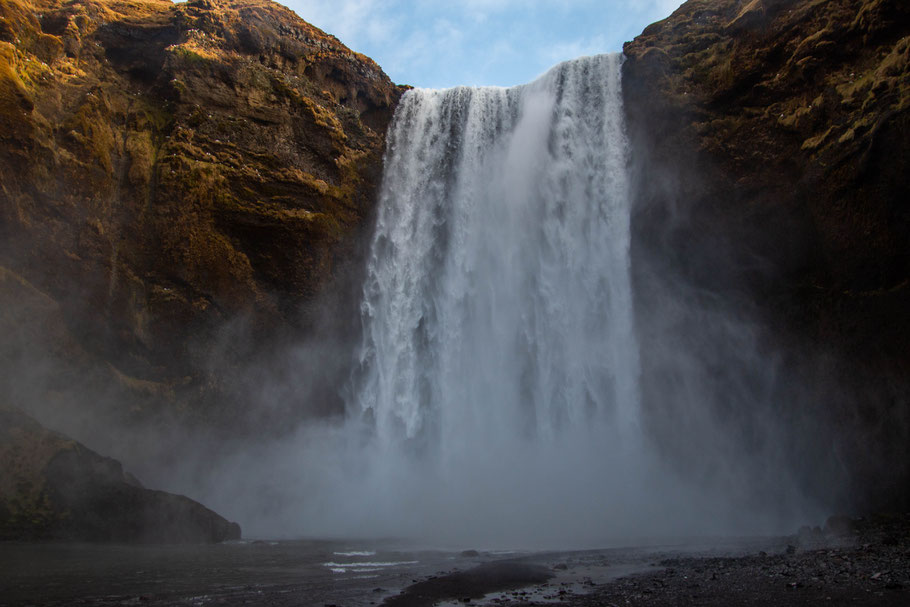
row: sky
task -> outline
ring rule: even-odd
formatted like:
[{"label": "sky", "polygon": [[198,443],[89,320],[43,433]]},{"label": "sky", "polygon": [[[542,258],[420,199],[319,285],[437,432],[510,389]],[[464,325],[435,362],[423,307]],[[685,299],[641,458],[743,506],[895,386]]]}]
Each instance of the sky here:
[{"label": "sky", "polygon": [[284,0],[285,4],[305,20],[340,39],[345,45],[374,59],[395,83],[432,88],[471,85],[513,86],[531,81],[557,63],[585,55],[621,51],[623,42],[631,40],[649,24],[667,17],[681,4],[683,0]]}]

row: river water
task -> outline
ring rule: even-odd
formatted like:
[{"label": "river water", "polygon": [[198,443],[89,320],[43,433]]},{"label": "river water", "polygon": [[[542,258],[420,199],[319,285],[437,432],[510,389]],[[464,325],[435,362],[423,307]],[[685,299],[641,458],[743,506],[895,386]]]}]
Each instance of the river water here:
[{"label": "river water", "polygon": [[[276,541],[232,542],[215,545],[177,546],[145,546],[5,543],[0,548],[0,607],[93,605],[105,607],[125,605],[174,606],[245,605],[256,607],[315,606],[361,607],[380,604],[401,594],[416,583],[442,582],[436,590],[439,604],[456,604],[471,596],[471,604],[490,607],[514,602],[557,603],[574,595],[595,593],[600,586],[618,577],[660,569],[662,559],[684,556],[737,556],[763,551],[780,553],[786,546],[786,538],[691,540],[667,545],[641,543],[639,547],[573,551],[482,551],[458,552],[427,549],[401,542]],[[542,571],[553,577],[546,581],[530,581]],[[401,602],[406,605],[431,604],[424,602]]]},{"label": "river water", "polygon": [[125,546],[62,544],[3,544],[0,549],[0,605],[219,605],[322,605],[326,604],[367,605],[378,603],[386,596],[422,577],[451,569],[459,558],[457,554],[406,548],[387,543],[380,547],[375,544],[323,541],[233,542],[216,545],[180,546]]}]

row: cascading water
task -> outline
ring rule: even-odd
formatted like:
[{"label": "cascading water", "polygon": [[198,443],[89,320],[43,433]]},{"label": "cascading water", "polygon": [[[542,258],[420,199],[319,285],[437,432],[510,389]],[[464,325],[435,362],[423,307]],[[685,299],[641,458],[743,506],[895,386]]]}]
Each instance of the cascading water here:
[{"label": "cascading water", "polygon": [[[523,87],[410,91],[403,97],[390,130],[383,185],[362,300],[363,339],[347,397],[347,421],[306,424],[288,439],[237,456],[212,492],[214,505],[244,521],[253,535],[292,537],[411,538],[441,546],[484,548],[603,547],[612,544],[708,535],[780,533],[814,512],[788,474],[789,464],[779,448],[780,423],[774,416],[776,367],[758,354],[754,329],[736,310],[679,287],[677,278],[636,265],[637,279],[648,278],[648,306],[634,306],[630,276],[630,206],[627,141],[624,135],[619,55],[603,55],[560,64],[537,81]],[[235,484],[236,470],[254,471],[245,485]],[[641,385],[640,361],[647,363],[648,386]]]},{"label": "cascading water", "polygon": [[391,129],[383,184],[363,303],[364,332],[360,375],[349,406],[351,415],[363,418],[369,438],[371,502],[387,515],[416,507],[407,527],[395,530],[463,537],[467,530],[504,537],[519,536],[545,523],[556,537],[566,538],[567,528],[605,531],[629,490],[628,462],[639,459],[638,351],[634,333],[629,268],[629,205],[626,144],[621,97],[620,54],[584,58],[559,65],[533,84],[518,87],[409,91],[403,98]]},{"label": "cascading water", "polygon": [[403,439],[426,438],[446,454],[474,440],[517,433],[547,441],[564,429],[607,421],[636,431],[638,370],[629,274],[629,202],[627,180],[627,146],[623,129],[619,55],[603,55],[560,65],[535,83],[515,88],[416,90],[405,95],[393,126],[364,301],[366,336],[362,361],[367,371],[354,406],[374,416],[379,440],[397,444]]}]

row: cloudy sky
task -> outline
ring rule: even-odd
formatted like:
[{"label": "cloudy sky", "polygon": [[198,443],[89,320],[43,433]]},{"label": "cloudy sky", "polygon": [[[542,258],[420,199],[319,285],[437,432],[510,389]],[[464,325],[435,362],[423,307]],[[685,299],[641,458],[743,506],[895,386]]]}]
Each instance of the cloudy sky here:
[{"label": "cloudy sky", "polygon": [[349,47],[374,58],[395,82],[423,87],[446,87],[458,85],[491,85],[510,86],[530,81],[558,62],[584,55],[617,51],[648,24],[667,17],[683,0],[284,0],[284,4],[311,23],[336,36]]}]

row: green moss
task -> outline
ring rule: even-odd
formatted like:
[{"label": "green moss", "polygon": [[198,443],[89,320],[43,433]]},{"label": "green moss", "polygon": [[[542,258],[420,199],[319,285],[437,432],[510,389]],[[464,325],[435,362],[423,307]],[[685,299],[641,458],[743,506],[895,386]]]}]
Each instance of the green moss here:
[{"label": "green moss", "polygon": [[194,66],[198,66],[211,63],[213,57],[196,48],[190,47],[186,45],[174,45],[166,49],[174,58],[185,65]]},{"label": "green moss", "polygon": [[14,494],[8,497],[5,503],[7,533],[20,533],[27,537],[33,537],[40,534],[59,518],[59,514],[54,509],[47,493],[44,489],[43,484],[37,484],[31,479],[20,479],[16,484],[16,489]]},{"label": "green moss", "polygon": [[7,43],[0,43],[0,139],[4,139],[16,133],[21,133],[24,128],[28,128],[24,119],[32,110],[34,106],[31,95],[14,68],[14,53]]},{"label": "green moss", "polygon": [[35,55],[43,62],[47,64],[52,64],[63,55],[64,47],[63,41],[59,37],[52,35],[43,33],[38,36],[33,48]]},{"label": "green moss", "polygon": [[710,72],[709,79],[710,84],[716,89],[723,90],[732,87],[736,81],[736,74],[733,67],[733,59],[732,55],[728,55],[725,59]]},{"label": "green moss", "polygon": [[823,144],[830,134],[834,127],[829,127],[826,131],[816,136],[806,139],[800,149],[810,151],[816,149]]},{"label": "green moss", "polygon": [[126,142],[126,150],[130,158],[130,164],[128,174],[129,181],[136,186],[147,184],[150,180],[156,154],[152,133],[147,131],[129,133]]}]

